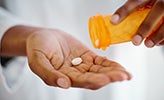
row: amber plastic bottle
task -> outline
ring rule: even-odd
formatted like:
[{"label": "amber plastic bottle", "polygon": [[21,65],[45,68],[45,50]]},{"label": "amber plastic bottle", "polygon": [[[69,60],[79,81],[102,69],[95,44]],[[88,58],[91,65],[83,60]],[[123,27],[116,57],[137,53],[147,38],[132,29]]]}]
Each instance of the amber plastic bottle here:
[{"label": "amber plastic bottle", "polygon": [[145,8],[134,12],[131,14],[124,20],[119,24],[117,25],[113,25],[110,21],[111,15],[102,16],[101,14],[98,14],[95,16],[90,17],[89,22],[89,28],[90,38],[94,47],[100,49],[100,48],[104,50],[109,46],[113,44],[116,44],[131,41],[131,40],[133,36],[136,32],[141,24],[144,20],[148,14],[151,8]]}]

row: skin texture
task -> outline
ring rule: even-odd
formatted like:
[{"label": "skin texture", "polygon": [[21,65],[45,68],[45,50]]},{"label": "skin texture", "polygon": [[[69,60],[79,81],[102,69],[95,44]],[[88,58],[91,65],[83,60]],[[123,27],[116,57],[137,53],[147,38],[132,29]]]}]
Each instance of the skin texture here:
[{"label": "skin texture", "polygon": [[144,39],[145,46],[149,48],[156,46],[162,45],[163,47],[164,43],[164,24],[163,22],[157,30],[155,30],[149,37],[150,32],[152,32],[153,28],[157,25],[160,20],[164,20],[164,0],[128,0],[126,3],[117,10],[116,11],[113,16],[112,15],[111,22],[114,24],[118,24],[128,16],[128,15],[134,11],[143,7],[152,7],[152,8],[150,12],[144,21],[141,25],[136,33],[133,37],[133,39],[132,41],[135,46],[136,44],[136,46],[141,44]]},{"label": "skin texture", "polygon": [[[83,44],[72,36],[62,31],[53,29],[36,28],[36,27],[23,26],[19,25],[21,26],[16,26],[8,30],[3,37],[0,55],[3,56],[27,56],[28,60],[29,66],[33,72],[41,78],[47,85],[52,86],[64,88],[75,87],[82,88],[91,89],[93,90],[98,89],[110,83],[131,79],[131,75],[119,64],[104,57],[102,57],[98,55],[93,52]],[[83,61],[82,63],[76,66],[71,65],[71,60],[77,57],[81,57]]]}]

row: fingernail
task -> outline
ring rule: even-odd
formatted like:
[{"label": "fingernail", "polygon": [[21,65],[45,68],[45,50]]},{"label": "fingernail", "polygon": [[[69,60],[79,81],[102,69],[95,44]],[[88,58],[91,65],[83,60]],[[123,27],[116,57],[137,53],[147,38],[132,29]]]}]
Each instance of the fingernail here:
[{"label": "fingernail", "polygon": [[135,35],[132,40],[133,44],[137,46],[138,45],[140,45],[142,41],[142,37],[139,35]]},{"label": "fingernail", "polygon": [[64,88],[68,88],[69,86],[69,85],[66,79],[64,78],[60,78],[57,80],[57,84],[61,87]]},{"label": "fingernail", "polygon": [[159,42],[158,44],[157,42],[156,46],[160,46]]},{"label": "fingernail", "polygon": [[154,42],[151,40],[147,40],[145,44],[147,47],[153,47],[154,46]]},{"label": "fingernail", "polygon": [[120,18],[118,14],[114,14],[114,16],[113,14],[110,20],[113,24],[117,24],[119,20],[119,18]]}]

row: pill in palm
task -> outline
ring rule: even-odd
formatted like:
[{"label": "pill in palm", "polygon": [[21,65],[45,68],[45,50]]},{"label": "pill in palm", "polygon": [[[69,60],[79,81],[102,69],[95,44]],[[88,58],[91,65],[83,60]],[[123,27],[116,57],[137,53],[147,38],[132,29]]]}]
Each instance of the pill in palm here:
[{"label": "pill in palm", "polygon": [[75,58],[74,58],[71,63],[73,64],[71,65],[80,65],[78,64],[82,63],[82,59],[79,57]]}]

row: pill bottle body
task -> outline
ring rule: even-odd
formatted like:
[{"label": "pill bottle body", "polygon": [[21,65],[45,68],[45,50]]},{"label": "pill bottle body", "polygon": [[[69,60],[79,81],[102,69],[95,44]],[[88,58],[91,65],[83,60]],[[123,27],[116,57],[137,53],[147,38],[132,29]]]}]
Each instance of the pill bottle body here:
[{"label": "pill bottle body", "polygon": [[[100,14],[98,14],[95,16],[90,17],[89,22],[89,28],[90,38],[94,47],[96,48],[105,50],[107,47],[113,44],[116,44],[131,41],[132,38],[137,31],[140,26],[147,16],[151,9],[152,8],[146,8],[144,9],[143,9],[135,11],[131,14],[119,24],[117,25],[113,25],[110,21],[111,15],[107,15],[103,16]],[[155,28],[157,28],[156,26]]]}]

